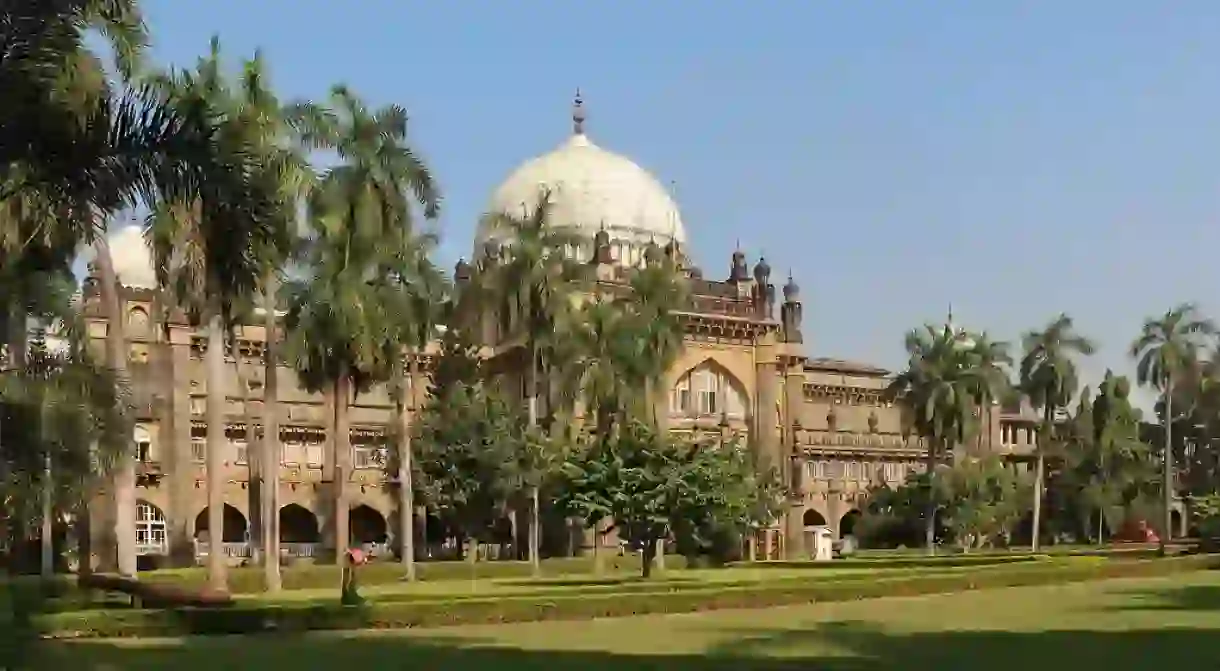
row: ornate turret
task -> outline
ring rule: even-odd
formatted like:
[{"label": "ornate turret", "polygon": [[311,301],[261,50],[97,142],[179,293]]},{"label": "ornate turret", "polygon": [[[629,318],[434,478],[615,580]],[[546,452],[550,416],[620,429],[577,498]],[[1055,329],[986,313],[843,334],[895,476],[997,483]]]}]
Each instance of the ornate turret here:
[{"label": "ornate turret", "polygon": [[660,247],[656,243],[654,239],[645,246],[644,255],[645,263],[650,266],[659,264],[663,257],[663,253]]},{"label": "ornate turret", "polygon": [[758,262],[754,267],[753,272],[755,282],[754,289],[754,298],[759,311],[764,318],[771,319],[773,314],[774,298],[774,287],[769,282],[771,267],[761,255]]},{"label": "ornate turret", "polygon": [[603,226],[594,236],[594,246],[593,263],[602,265],[612,263],[612,259],[609,234]]},{"label": "ornate turret", "polygon": [[586,113],[583,105],[583,101],[579,87],[575,95],[572,112],[573,128],[573,134],[579,136],[584,135],[584,123],[586,119]]},{"label": "ornate turret", "polygon": [[472,276],[472,267],[463,259],[459,259],[455,266],[454,275],[455,284],[456,283],[460,285],[464,284],[470,280]]},{"label": "ornate turret", "polygon": [[497,264],[501,258],[502,250],[500,243],[493,239],[485,242],[483,246],[483,257],[481,261],[481,266],[485,268],[493,266]]},{"label": "ornate turret", "polygon": [[771,268],[765,259],[765,257],[760,256],[759,261],[754,265],[753,273],[755,280],[759,285],[766,285],[769,281],[771,270]]},{"label": "ornate turret", "polygon": [[783,288],[784,302],[781,307],[781,320],[785,343],[802,343],[801,325],[803,308],[800,299],[799,287],[795,282],[790,271],[788,281]]},{"label": "ornate turret", "polygon": [[731,268],[728,281],[734,283],[744,282],[749,280],[749,272],[744,252],[740,248],[739,244],[732,256]]}]

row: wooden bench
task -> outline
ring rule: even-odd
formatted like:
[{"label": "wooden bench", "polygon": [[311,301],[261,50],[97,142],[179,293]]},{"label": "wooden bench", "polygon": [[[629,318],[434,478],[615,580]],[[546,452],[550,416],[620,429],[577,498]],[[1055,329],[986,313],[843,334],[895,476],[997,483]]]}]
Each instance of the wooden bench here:
[{"label": "wooden bench", "polygon": [[130,596],[132,608],[218,607],[229,606],[234,602],[228,593],[218,592],[206,589],[190,589],[168,584],[144,583],[135,578],[108,574],[90,574],[79,577],[78,584],[82,589],[121,593]]}]

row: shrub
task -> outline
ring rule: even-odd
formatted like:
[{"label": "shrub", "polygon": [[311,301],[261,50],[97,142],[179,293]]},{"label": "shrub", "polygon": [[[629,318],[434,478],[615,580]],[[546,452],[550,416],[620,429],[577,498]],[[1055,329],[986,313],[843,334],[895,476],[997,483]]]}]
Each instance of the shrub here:
[{"label": "shrub", "polygon": [[890,596],[908,596],[1004,587],[1059,584],[1098,579],[1162,575],[1220,567],[1220,558],[1208,554],[1166,559],[1122,561],[1082,561],[1061,560],[1040,564],[934,574],[913,574],[882,578],[856,576],[839,580],[769,583],[683,590],[658,590],[634,593],[572,594],[380,602],[345,607],[333,603],[290,606],[240,605],[225,609],[129,610],[65,613],[36,616],[34,623],[44,635],[111,637],[224,634],[367,628],[394,628],[550,620],[570,620],[659,613],[674,613],[733,608],[761,608],[815,602],[841,601]]}]

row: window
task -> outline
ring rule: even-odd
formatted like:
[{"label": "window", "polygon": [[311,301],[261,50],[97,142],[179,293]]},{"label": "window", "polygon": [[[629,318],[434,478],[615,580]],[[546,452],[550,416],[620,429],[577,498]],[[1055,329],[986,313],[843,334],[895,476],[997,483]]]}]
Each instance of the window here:
[{"label": "window", "polygon": [[244,442],[233,442],[232,444],[236,453],[235,460],[236,464],[248,464],[248,445]]},{"label": "window", "polygon": [[368,469],[381,468],[385,463],[386,449],[374,446],[356,446],[353,448],[354,454],[354,466],[358,469]]},{"label": "window", "polygon": [[305,446],[306,464],[311,467],[320,467],[323,465],[324,451],[324,446],[319,443],[313,443]]},{"label": "window", "polygon": [[853,461],[848,463],[847,474],[848,479],[856,479],[860,478],[861,472],[861,463]]},{"label": "window", "polygon": [[146,463],[151,461],[151,437],[147,429],[142,426],[135,426],[133,438],[136,446],[136,454],[138,462]]},{"label": "window", "polygon": [[289,466],[295,466],[299,464],[302,458],[303,448],[301,444],[297,442],[286,442],[281,445],[281,464]]},{"label": "window", "polygon": [[843,462],[837,461],[825,462],[826,470],[826,477],[828,478],[835,479],[842,478],[844,474],[844,466]]},{"label": "window", "polygon": [[192,439],[191,444],[191,455],[193,461],[201,463],[205,461],[206,455],[206,439]]},{"label": "window", "polygon": [[166,521],[159,508],[142,501],[137,503],[136,510],[136,536],[137,554],[167,554],[167,544]]},{"label": "window", "polygon": [[705,415],[713,415],[717,414],[717,395],[715,389],[701,389],[699,392],[699,413]]}]

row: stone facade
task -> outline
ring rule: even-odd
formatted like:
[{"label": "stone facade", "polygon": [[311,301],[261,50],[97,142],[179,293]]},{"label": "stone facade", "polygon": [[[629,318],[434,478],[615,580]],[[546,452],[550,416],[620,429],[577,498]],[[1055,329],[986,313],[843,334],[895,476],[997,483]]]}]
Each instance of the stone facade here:
[{"label": "stone facade", "polygon": [[[706,281],[697,267],[683,268],[691,289],[690,308],[682,312],[686,346],[666,377],[662,413],[672,431],[729,431],[740,435],[781,470],[793,489],[787,512],[759,537],[757,550],[764,557],[798,556],[805,551],[807,527],[828,526],[836,537],[848,533],[872,485],[901,483],[910,471],[922,470],[924,449],[917,437],[905,435],[899,411],[882,397],[890,372],[872,365],[806,356],[799,291],[790,279],[778,306],[765,261],[746,274],[744,254],[736,253],[727,280]],[[207,340],[172,310],[164,310],[155,291],[126,288],[124,302],[135,406],[139,485],[138,540],[142,554],[174,556],[181,563],[191,562],[199,551],[197,539],[207,540],[204,454],[206,387],[203,358]],[[280,365],[278,411],[281,440],[279,505],[281,539],[289,553],[309,557],[332,545],[333,477],[324,397],[302,389],[293,370]],[[226,549],[236,562],[247,555],[251,524],[256,524],[258,479],[250,464],[259,446],[263,413],[263,326],[240,326],[237,351],[228,351],[225,394],[229,452],[224,459]],[[386,480],[381,439],[393,408],[385,389],[377,388],[359,396],[352,410],[353,469],[345,483],[352,506],[353,540],[379,548],[392,541],[396,513],[394,484]],[[978,446],[1020,458],[1032,452],[1036,419],[1031,413],[996,407]],[[520,385],[514,347],[503,345],[494,328],[488,328],[485,352],[507,386]],[[85,304],[90,332],[100,350],[107,328],[92,284],[86,283]],[[629,271],[614,263],[596,264],[600,291],[620,291]],[[101,500],[94,528],[109,528],[106,515],[114,508]]]},{"label": "stone facade", "polygon": [[[790,276],[778,297],[768,264],[761,259],[751,267],[741,250],[733,253],[725,279],[709,281],[684,255],[685,230],[675,203],[652,177],[623,157],[595,146],[584,134],[584,111],[579,98],[573,113],[574,135],[552,153],[524,163],[495,193],[492,206],[529,208],[546,192],[553,201],[555,220],[581,232],[598,231],[570,256],[595,267],[598,293],[622,294],[633,267],[662,252],[679,264],[689,285],[690,301],[682,313],[686,346],[666,376],[658,414],[673,431],[729,431],[747,437],[750,445],[780,470],[793,493],[780,520],[759,535],[757,549],[766,557],[798,556],[805,552],[807,527],[828,526],[836,537],[848,532],[872,484],[902,482],[910,470],[922,468],[923,446],[904,432],[899,411],[881,398],[890,374],[877,366],[809,356],[805,334],[816,335],[817,318],[806,321],[799,289]],[[183,564],[197,557],[207,515],[204,463],[205,407],[208,394],[224,393],[229,452],[224,461],[226,551],[237,561],[248,554],[251,522],[256,526],[258,477],[250,463],[263,414],[263,325],[240,326],[223,390],[207,389],[202,358],[207,340],[152,289],[125,286],[122,297],[136,407],[139,468],[138,543],[146,556],[170,555]],[[301,388],[292,369],[278,367],[280,444],[279,534],[288,552],[309,557],[332,543],[334,481],[324,398]],[[344,479],[352,509],[352,539],[382,549],[395,529],[395,485],[384,476],[382,438],[392,408],[384,388],[359,395],[351,413],[354,467]],[[1032,451],[1034,417],[1018,409],[992,408],[978,445],[1021,459]],[[520,349],[498,332],[496,315],[482,315],[483,351],[507,388],[523,389]],[[507,242],[497,231],[479,229],[474,264],[493,263]],[[100,348],[107,330],[93,282],[84,291],[89,330]],[[105,494],[94,508],[95,529],[114,528]],[[123,280],[150,275],[143,266],[117,269]],[[459,284],[474,268],[461,261],[454,275]],[[135,235],[124,251],[139,250],[143,243]]]}]

